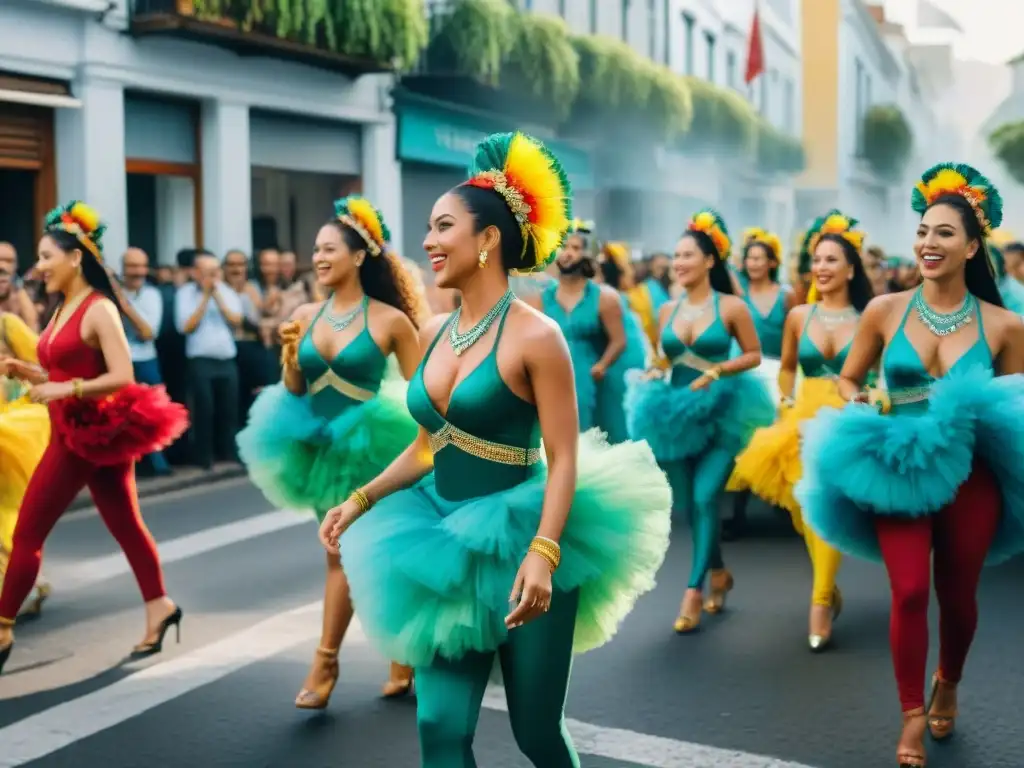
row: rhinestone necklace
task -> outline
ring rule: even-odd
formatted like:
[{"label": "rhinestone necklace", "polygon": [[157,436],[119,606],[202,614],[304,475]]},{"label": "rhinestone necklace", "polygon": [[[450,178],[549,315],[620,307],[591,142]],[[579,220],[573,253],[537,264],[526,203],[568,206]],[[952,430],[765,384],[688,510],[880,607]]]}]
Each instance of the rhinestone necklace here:
[{"label": "rhinestone necklace", "polygon": [[976,310],[977,302],[973,295],[968,293],[960,307],[952,313],[946,314],[939,313],[930,307],[924,299],[922,290],[920,287],[913,297],[913,305],[923,325],[933,334],[940,337],[947,336],[971,323]]},{"label": "rhinestone necklace", "polygon": [[339,315],[334,314],[330,309],[326,309],[323,316],[325,320],[336,333],[344,330],[351,325],[356,318],[368,304],[368,297],[364,296],[362,300],[353,308]]},{"label": "rhinestone necklace", "polygon": [[816,314],[818,320],[826,332],[831,332],[840,326],[857,320],[859,314],[855,308],[851,306],[836,310],[826,308],[818,304]]},{"label": "rhinestone necklace", "polygon": [[450,345],[457,356],[460,356],[477,342],[481,337],[485,335],[498,317],[502,315],[514,299],[515,295],[510,288],[487,313],[479,322],[465,332],[459,332],[458,327],[461,317],[461,306],[455,310],[449,324],[449,331],[448,336]]},{"label": "rhinestone necklace", "polygon": [[679,317],[686,323],[689,324],[702,317],[711,307],[714,299],[713,293],[709,298],[699,305],[695,305],[686,300],[680,299],[680,304],[678,312]]}]

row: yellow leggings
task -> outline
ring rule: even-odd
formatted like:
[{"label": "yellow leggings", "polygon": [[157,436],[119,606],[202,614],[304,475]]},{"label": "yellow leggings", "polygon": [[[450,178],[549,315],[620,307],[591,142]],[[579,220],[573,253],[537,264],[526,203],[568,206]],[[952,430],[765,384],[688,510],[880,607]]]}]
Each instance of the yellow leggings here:
[{"label": "yellow leggings", "polygon": [[841,565],[842,554],[818,537],[810,528],[804,524],[800,515],[791,510],[794,528],[802,535],[810,558],[813,572],[812,603],[815,605],[832,606],[835,592],[837,575]]}]

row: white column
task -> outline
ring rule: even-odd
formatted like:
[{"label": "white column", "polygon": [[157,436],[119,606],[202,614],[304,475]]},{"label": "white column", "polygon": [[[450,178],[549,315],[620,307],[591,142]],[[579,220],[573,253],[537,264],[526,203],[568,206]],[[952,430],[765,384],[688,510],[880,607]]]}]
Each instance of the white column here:
[{"label": "white column", "polygon": [[55,130],[58,190],[61,204],[73,199],[81,200],[96,209],[107,228],[104,238],[104,255],[108,264],[119,272],[122,255],[128,246],[128,223],[125,154],[124,90],[121,83],[86,75],[75,87],[75,94],[83,102],[80,109],[56,109]]},{"label": "white column", "polygon": [[185,177],[159,176],[155,178],[156,194],[156,240],[157,254],[150,254],[151,258],[158,257],[161,265],[175,265],[176,254],[183,249],[194,247],[195,235],[195,191],[193,179]]},{"label": "white column", "polygon": [[396,124],[394,115],[388,112],[386,122],[365,125],[362,134],[362,154],[363,196],[374,204],[382,213],[391,233],[391,241],[397,249],[403,245],[403,225],[401,165],[396,157]]},{"label": "white column", "polygon": [[237,249],[250,253],[252,246],[252,218],[249,108],[246,104],[218,101],[203,103],[202,114],[203,242],[203,246],[221,259],[228,250]]}]

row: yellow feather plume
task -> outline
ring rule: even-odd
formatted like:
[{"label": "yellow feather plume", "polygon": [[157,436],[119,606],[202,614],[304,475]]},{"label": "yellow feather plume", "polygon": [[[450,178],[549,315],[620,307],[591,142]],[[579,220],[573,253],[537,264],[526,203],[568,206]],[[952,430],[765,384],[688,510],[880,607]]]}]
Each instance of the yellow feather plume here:
[{"label": "yellow feather plume", "polygon": [[350,197],[347,202],[349,214],[359,222],[378,245],[385,245],[385,238],[382,225],[375,209],[369,202],[362,198]]},{"label": "yellow feather plume", "polygon": [[90,234],[96,231],[100,224],[99,214],[91,207],[86,204],[81,202],[76,202],[70,209],[69,214],[80,226],[85,234]]},{"label": "yellow feather plume", "polygon": [[760,228],[755,227],[747,229],[744,233],[744,247],[748,246],[752,243],[759,242],[765,245],[772,253],[773,258],[778,262],[781,261],[782,251],[782,246],[780,238],[773,233]]},{"label": "yellow feather plume", "polygon": [[571,208],[566,192],[568,185],[563,173],[542,145],[521,133],[516,133],[511,139],[503,171],[511,186],[521,192],[530,208],[529,215],[529,235],[534,240],[538,261],[543,261],[561,246],[572,223],[570,218]]}]

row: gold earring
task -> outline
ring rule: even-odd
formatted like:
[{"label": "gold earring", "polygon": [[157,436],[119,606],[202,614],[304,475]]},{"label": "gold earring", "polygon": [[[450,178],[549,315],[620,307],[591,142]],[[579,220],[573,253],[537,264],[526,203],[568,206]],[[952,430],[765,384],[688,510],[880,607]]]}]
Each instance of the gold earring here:
[{"label": "gold earring", "polygon": [[481,269],[485,267],[487,262],[488,257],[487,250],[481,249],[479,253],[478,260],[478,265]]}]

